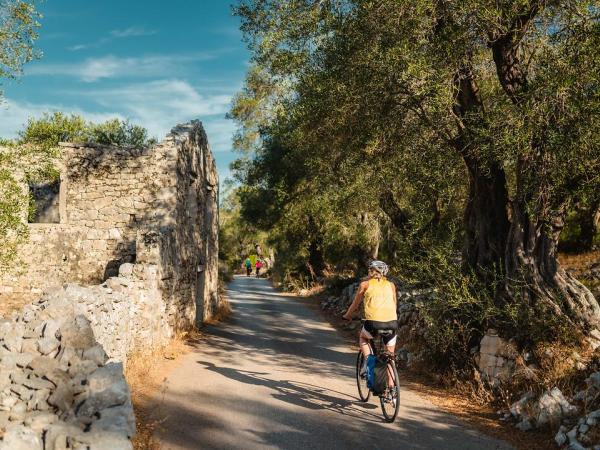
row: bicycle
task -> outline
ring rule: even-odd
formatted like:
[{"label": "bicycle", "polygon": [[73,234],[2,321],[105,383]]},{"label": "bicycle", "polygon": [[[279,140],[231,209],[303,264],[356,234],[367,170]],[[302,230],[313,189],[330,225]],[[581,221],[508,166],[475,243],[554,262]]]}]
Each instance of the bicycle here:
[{"label": "bicycle", "polygon": [[[383,393],[379,397],[383,414],[386,422],[390,423],[394,422],[399,410],[400,402],[400,389],[399,378],[396,365],[396,357],[386,350],[383,338],[388,335],[394,332],[393,330],[382,330],[377,332],[373,339],[369,340],[369,345],[371,350],[371,354],[375,354],[377,358],[386,362],[388,373],[388,385]],[[361,373],[364,363],[364,356],[360,348],[357,355],[356,370],[356,378],[360,401],[368,402],[372,392],[367,385],[367,377],[365,372]],[[390,378],[392,381],[393,386],[390,386]],[[378,337],[378,345],[375,345]]]}]

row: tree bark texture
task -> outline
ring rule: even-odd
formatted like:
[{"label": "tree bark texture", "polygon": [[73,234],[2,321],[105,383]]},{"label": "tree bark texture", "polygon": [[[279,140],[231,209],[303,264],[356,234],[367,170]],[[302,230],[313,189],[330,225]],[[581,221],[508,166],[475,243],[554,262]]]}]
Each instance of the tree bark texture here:
[{"label": "tree bark texture", "polygon": [[466,268],[474,270],[485,278],[501,275],[504,269],[504,260],[507,237],[510,225],[507,213],[508,195],[506,187],[506,177],[503,169],[497,162],[489,163],[490,167],[486,170],[481,170],[477,161],[469,158],[464,158],[469,174],[469,195],[464,214],[465,234],[463,249],[463,263]]},{"label": "tree bark texture", "polygon": [[[561,268],[557,260],[557,252],[559,237],[565,223],[566,205],[550,211],[543,191],[538,191],[535,198],[531,195],[519,196],[512,204],[512,222],[507,244],[506,259],[507,280],[505,293],[512,297],[517,297],[532,305],[541,303],[556,315],[566,317],[570,322],[584,330],[600,326],[600,307],[593,295],[585,286]],[[524,192],[523,184],[529,167],[528,161],[522,160],[519,165],[521,170],[518,174],[518,191]],[[532,204],[536,205],[534,211],[530,212]]]},{"label": "tree bark texture", "polygon": [[470,122],[484,120],[484,109],[470,64],[464,64],[455,75],[454,82],[456,92],[455,115],[459,118],[458,127],[458,135],[454,143],[456,149],[462,156],[468,171],[469,179],[469,192],[464,214],[465,237],[463,247],[463,266],[466,271],[473,271],[488,280],[503,272],[506,241],[509,228],[507,211],[508,197],[505,172],[501,164],[491,159],[483,160],[482,156],[476,154],[469,131]]},{"label": "tree bark texture", "polygon": [[600,194],[598,198],[593,200],[590,205],[583,208],[578,214],[578,218],[580,233],[577,244],[578,244],[579,250],[586,251],[592,250],[594,239],[597,233],[600,220]]}]

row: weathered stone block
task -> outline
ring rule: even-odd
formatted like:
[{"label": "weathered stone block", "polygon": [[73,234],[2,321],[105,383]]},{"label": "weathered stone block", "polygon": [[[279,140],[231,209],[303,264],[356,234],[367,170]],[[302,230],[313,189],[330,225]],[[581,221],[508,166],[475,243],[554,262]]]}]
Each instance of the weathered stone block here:
[{"label": "weathered stone block", "polygon": [[85,349],[94,346],[96,342],[94,336],[94,334],[89,321],[86,317],[82,315],[76,316],[74,321],[68,322],[61,327],[59,331],[61,335],[61,344],[76,349]]},{"label": "weathered stone block", "polygon": [[481,340],[479,353],[476,359],[480,371],[485,378],[493,383],[500,381],[509,379],[514,371],[515,365],[514,361],[518,353],[514,345],[504,340],[498,336],[494,330],[489,330]]},{"label": "weathered stone block", "polygon": [[0,450],[43,450],[43,443],[41,437],[34,431],[30,428],[20,425],[14,425],[7,428],[2,441],[0,443]]}]

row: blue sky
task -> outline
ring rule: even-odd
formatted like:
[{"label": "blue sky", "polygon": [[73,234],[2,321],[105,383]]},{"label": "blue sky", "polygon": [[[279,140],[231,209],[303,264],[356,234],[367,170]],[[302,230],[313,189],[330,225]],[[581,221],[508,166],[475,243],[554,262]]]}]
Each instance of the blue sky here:
[{"label": "blue sky", "polygon": [[46,0],[38,5],[43,16],[37,48],[43,52],[42,59],[25,65],[23,77],[18,81],[3,83],[4,103],[0,108],[0,137],[13,138],[29,117],[58,110],[82,115],[90,120],[99,121],[114,117],[127,118],[147,128],[153,136],[162,139],[175,124],[197,118],[203,121],[217,162],[222,182],[228,173],[228,165],[236,156],[231,150],[231,137],[236,125],[225,118],[233,96],[242,86],[250,55],[241,39],[237,18],[231,15],[230,0],[171,0],[167,1],[149,0],[127,1],[105,0],[98,2],[75,0]]}]

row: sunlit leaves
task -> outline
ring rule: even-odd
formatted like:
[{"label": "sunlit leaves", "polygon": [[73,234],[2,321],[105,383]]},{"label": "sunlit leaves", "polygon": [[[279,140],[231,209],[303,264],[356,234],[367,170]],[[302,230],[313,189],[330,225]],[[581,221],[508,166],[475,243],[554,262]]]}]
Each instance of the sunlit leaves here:
[{"label": "sunlit leaves", "polygon": [[[550,200],[543,211],[561,208],[599,186],[598,92],[600,72],[597,1],[566,2],[462,0],[450,2],[431,0],[396,0],[339,2],[295,1],[276,2],[246,0],[237,11],[253,55],[254,71],[261,74],[258,84],[251,71],[245,90],[233,106],[244,136],[250,139],[239,146],[252,150],[239,179],[251,188],[254,209],[272,211],[272,224],[284,238],[302,212],[319,214],[325,229],[337,229],[335,223],[358,223],[353,219],[362,213],[377,218],[379,226],[388,226],[377,197],[388,188],[403,210],[409,211],[411,240],[424,239],[421,230],[430,230],[436,216],[440,239],[449,239],[459,248],[461,212],[469,181],[460,156],[475,159],[483,175],[491,162],[507,171],[508,192],[514,199],[520,160],[544,153],[543,168],[527,176],[527,183],[521,186],[535,203],[540,183],[550,187],[544,191]],[[525,76],[517,106],[501,84],[490,46],[507,32],[515,47],[518,67]],[[458,69],[470,67],[483,106],[460,116],[456,114],[457,90],[453,81]],[[468,139],[459,156],[455,144],[458,134]],[[351,232],[365,237],[360,226]],[[274,89],[285,83],[285,92]],[[316,201],[326,205],[315,209]],[[454,235],[443,230],[459,230]]]},{"label": "sunlit leaves", "polygon": [[40,26],[38,21],[40,17],[34,6],[34,2],[17,0],[0,0],[0,78],[14,78],[21,74],[23,65],[40,55],[34,49],[33,45],[37,37],[37,28]]}]

